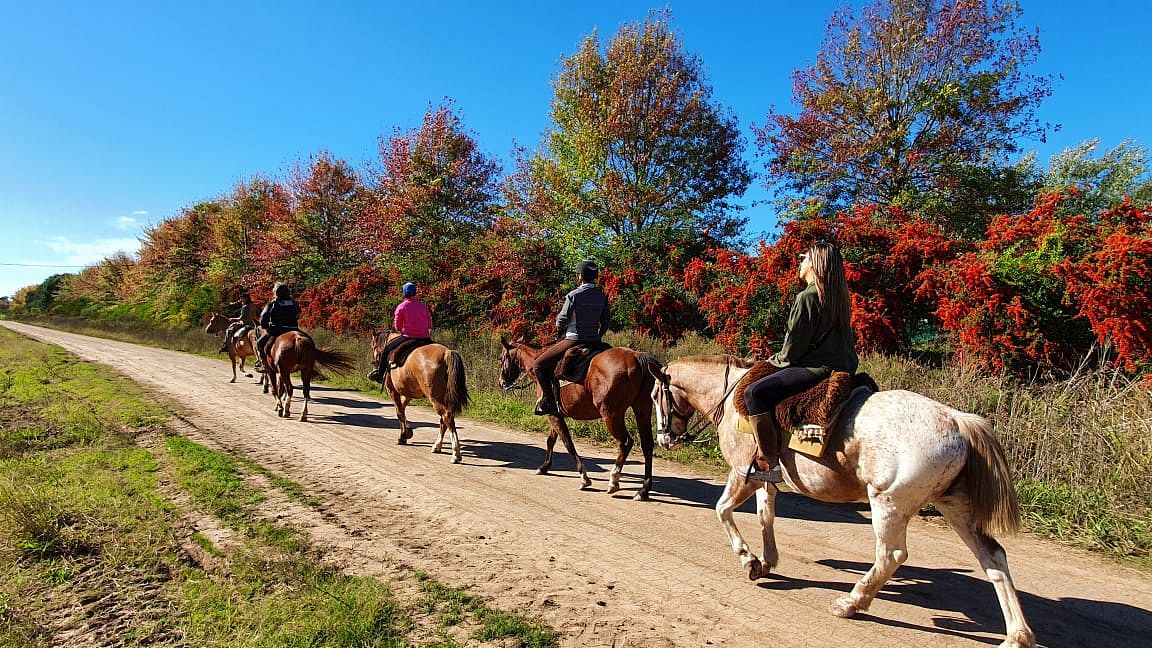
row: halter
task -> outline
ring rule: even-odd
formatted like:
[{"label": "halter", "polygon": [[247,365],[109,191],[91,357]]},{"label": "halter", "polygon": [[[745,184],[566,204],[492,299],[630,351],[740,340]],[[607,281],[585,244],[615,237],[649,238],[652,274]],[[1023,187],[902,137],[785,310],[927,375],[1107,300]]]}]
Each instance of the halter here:
[{"label": "halter", "polygon": [[[519,355],[517,352],[516,359],[510,359],[511,362],[515,362],[519,366],[522,373],[523,382],[519,384],[515,383],[505,386],[501,380],[501,388],[505,391],[521,390],[529,388],[534,384],[531,378],[524,369],[522,364],[518,361]],[[507,350],[504,352],[511,356],[510,352]]]}]

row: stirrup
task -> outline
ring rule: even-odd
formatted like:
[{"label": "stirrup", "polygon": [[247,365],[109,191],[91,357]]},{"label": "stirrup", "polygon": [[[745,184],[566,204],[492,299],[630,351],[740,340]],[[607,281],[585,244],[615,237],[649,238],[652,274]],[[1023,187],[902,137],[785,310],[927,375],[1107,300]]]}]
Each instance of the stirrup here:
[{"label": "stirrup", "polygon": [[776,484],[783,482],[783,474],[780,464],[778,463],[768,470],[759,470],[754,457],[746,472],[746,479],[765,482]]},{"label": "stirrup", "polygon": [[555,403],[542,398],[543,399],[538,400],[533,413],[538,416],[562,416],[562,414]]}]

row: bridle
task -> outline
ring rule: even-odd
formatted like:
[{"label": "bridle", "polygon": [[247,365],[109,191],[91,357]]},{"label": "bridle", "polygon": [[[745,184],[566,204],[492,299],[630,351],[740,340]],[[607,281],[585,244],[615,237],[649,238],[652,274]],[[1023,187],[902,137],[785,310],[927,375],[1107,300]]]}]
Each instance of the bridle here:
[{"label": "bridle", "polygon": [[683,422],[686,431],[677,440],[683,443],[704,443],[704,440],[697,440],[696,436],[710,424],[718,426],[723,417],[724,405],[725,401],[735,388],[739,381],[734,382],[729,386],[731,367],[731,356],[725,354],[724,393],[714,407],[707,412],[707,416],[701,418],[693,429],[688,424],[693,414],[682,414],[676,408],[672,395],[670,378],[661,379],[661,390],[664,402],[667,403],[667,415],[662,417],[664,424],[662,428],[657,430],[658,434],[671,436],[671,420],[676,419]]},{"label": "bridle", "polygon": [[[523,390],[529,388],[533,383],[530,377],[524,369],[522,364],[519,360],[519,352],[514,360],[512,356],[512,349],[515,348],[519,351],[518,347],[511,347],[505,349],[502,359],[501,368],[501,387],[503,391]],[[506,362],[509,363],[515,363],[520,369],[523,380],[520,384],[505,384],[503,377]]]}]

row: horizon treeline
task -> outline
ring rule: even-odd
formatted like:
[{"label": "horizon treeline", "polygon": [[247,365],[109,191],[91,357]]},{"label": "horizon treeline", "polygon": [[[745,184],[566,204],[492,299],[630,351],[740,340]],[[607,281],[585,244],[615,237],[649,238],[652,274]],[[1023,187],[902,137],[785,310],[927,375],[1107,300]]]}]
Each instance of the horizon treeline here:
[{"label": "horizon treeline", "polygon": [[[672,343],[689,332],[705,335],[735,354],[764,355],[777,346],[797,283],[797,256],[820,238],[839,244],[846,261],[859,349],[893,354],[928,349],[1022,375],[1061,374],[1094,355],[1133,373],[1152,367],[1152,190],[1143,149],[1128,142],[1101,153],[1094,139],[1054,156],[1043,169],[1020,145],[1052,128],[1035,119],[1035,109],[1051,92],[1051,78],[1028,72],[1041,51],[1035,33],[1020,28],[1016,2],[880,0],[854,13],[847,8],[833,15],[814,64],[792,75],[796,115],[766,109],[754,143],[764,168],[750,168],[736,116],[713,96],[701,59],[685,50],[668,11],[654,11],[643,21],[623,26],[605,43],[593,32],[561,63],[552,83],[551,125],[535,150],[517,150],[509,170],[485,153],[450,99],[429,108],[420,126],[381,137],[376,158],[359,169],[323,151],[301,161],[284,177],[256,176],[147,230],[137,257],[120,253],[76,274],[55,275],[14,295],[13,309],[189,325],[249,290],[258,302],[269,297],[273,281],[287,281],[304,304],[302,324],[343,333],[388,326],[402,282],[417,282],[439,328],[494,329],[547,341],[556,311],[581,258],[598,259],[616,326]],[[757,178],[774,191],[780,231],[770,240],[749,241],[737,201]]]}]

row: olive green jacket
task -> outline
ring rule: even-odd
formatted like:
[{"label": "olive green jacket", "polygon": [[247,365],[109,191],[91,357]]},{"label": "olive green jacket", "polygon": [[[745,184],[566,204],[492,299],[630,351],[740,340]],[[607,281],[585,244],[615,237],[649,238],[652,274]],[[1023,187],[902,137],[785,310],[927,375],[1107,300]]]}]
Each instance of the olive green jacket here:
[{"label": "olive green jacket", "polygon": [[846,331],[839,326],[832,327],[820,301],[816,285],[812,284],[797,295],[789,315],[784,343],[778,352],[769,358],[769,362],[778,367],[800,366],[810,368],[820,373],[826,374],[833,370],[855,373],[859,363],[855,348],[855,335],[849,327]]}]

